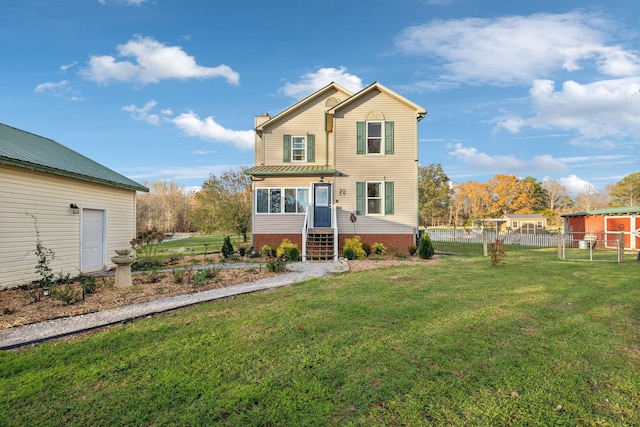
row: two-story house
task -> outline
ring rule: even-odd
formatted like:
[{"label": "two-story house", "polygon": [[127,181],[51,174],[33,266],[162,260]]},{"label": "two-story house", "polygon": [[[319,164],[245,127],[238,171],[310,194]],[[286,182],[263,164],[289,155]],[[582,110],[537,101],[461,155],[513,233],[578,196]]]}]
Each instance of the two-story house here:
[{"label": "two-story house", "polygon": [[255,117],[255,166],[245,172],[252,177],[253,205],[252,231],[254,248],[259,251],[263,245],[277,246],[286,238],[299,245],[303,259],[337,259],[346,239],[356,235],[369,244],[378,242],[403,253],[415,242],[418,229],[418,122],[427,114],[425,109],[376,82],[354,94],[334,83],[330,84],[273,117],[266,114]]}]

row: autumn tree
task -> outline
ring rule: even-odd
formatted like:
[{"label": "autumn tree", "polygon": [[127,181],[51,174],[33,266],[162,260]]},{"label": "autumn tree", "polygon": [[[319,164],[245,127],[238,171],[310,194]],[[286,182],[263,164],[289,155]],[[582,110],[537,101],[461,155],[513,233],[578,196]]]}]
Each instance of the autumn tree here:
[{"label": "autumn tree", "polygon": [[488,217],[492,202],[488,186],[485,184],[474,181],[469,181],[455,186],[453,198],[453,210],[456,212],[455,223],[461,222],[468,225],[473,219],[477,218]]},{"label": "autumn tree", "polygon": [[244,173],[247,167],[243,166],[234,170],[230,170],[223,173],[218,177],[213,174],[204,183],[201,190],[194,197],[194,207],[191,217],[193,221],[202,232],[209,233],[217,231],[241,234],[245,243],[251,230],[251,214],[252,210],[251,181],[249,176]]},{"label": "autumn tree", "polygon": [[640,172],[636,172],[628,175],[614,185],[611,190],[612,199],[612,204],[615,206],[633,206],[640,205]]},{"label": "autumn tree", "polygon": [[175,231],[182,232],[193,231],[193,225],[189,219],[192,201],[193,197],[193,193],[180,184],[176,183],[171,180],[161,180],[153,182],[149,185],[145,183],[151,190],[148,194],[138,194],[136,199],[137,207],[137,216],[136,221],[138,230],[155,229],[166,231]]},{"label": "autumn tree", "polygon": [[419,217],[421,225],[437,225],[447,222],[450,208],[451,198],[453,191],[448,177],[445,173],[440,164],[431,164],[419,168],[418,186],[419,202]]},{"label": "autumn tree", "polygon": [[520,179],[512,175],[508,175],[496,174],[488,183],[488,190],[491,194],[492,204],[490,210],[491,216],[500,217],[505,214],[524,214],[533,212],[532,208],[536,203],[534,196],[534,185],[525,179]]}]

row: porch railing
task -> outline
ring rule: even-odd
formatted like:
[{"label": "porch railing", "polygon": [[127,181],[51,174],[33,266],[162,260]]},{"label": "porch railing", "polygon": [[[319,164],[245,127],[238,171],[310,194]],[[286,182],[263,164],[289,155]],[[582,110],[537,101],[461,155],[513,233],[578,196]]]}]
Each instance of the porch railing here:
[{"label": "porch railing", "polygon": [[[313,224],[313,206],[308,206],[303,223],[302,230],[302,261],[307,261],[307,243],[308,229],[310,228],[310,224]],[[334,239],[333,240],[333,256],[335,262],[338,258],[338,237],[337,216],[337,212],[336,207],[334,204],[331,208],[331,227],[333,230]]]}]

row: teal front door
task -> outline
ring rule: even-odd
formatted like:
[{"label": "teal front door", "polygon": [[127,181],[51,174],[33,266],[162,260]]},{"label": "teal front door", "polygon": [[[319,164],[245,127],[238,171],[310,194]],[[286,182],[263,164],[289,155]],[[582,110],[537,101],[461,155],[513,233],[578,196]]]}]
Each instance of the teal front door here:
[{"label": "teal front door", "polygon": [[327,183],[314,183],[313,197],[314,215],[314,227],[321,228],[331,227],[331,184]]}]

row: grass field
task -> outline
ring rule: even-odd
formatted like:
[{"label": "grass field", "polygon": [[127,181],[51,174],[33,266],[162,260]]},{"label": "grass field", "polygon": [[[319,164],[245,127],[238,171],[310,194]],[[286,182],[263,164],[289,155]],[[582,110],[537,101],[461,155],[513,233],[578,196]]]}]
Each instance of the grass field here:
[{"label": "grass field", "polygon": [[540,250],[531,256],[519,252],[494,269],[487,258],[478,256],[478,249],[435,244],[438,251],[459,253],[427,266],[404,266],[309,281],[290,287],[210,303],[121,326],[85,338],[45,344],[15,352],[0,353],[0,425],[211,425],[272,426],[337,425],[441,426],[551,425],[610,426],[640,425],[640,263],[581,263],[556,260],[556,250]]},{"label": "grass field", "polygon": [[[184,239],[170,240],[165,240],[159,245],[157,253],[158,258],[168,257],[172,254],[177,253],[183,253],[189,255],[200,255],[205,253],[216,253],[220,252],[222,247],[225,236],[224,234],[215,234],[211,235],[196,235]],[[237,249],[242,245],[248,248],[250,243],[243,243],[241,235],[229,235],[234,248]],[[184,252],[177,252],[180,250]]]}]

